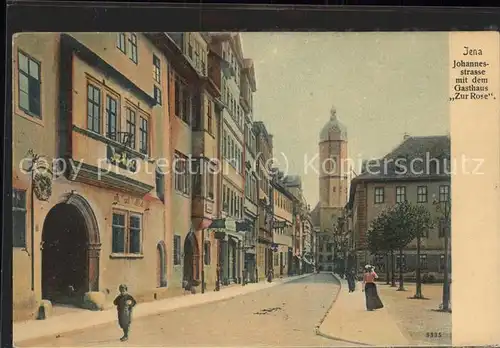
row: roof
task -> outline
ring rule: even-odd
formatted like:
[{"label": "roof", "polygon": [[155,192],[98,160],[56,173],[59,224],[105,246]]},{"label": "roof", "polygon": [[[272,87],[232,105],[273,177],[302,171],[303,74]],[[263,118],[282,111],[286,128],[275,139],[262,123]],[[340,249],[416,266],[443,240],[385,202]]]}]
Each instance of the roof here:
[{"label": "roof", "polygon": [[300,176],[298,175],[288,175],[283,178],[283,181],[286,186],[293,187],[297,187],[301,188],[302,186],[302,181]]},{"label": "roof", "polygon": [[[329,121],[325,124],[320,133],[319,140],[320,143],[324,141],[335,140],[342,140],[347,141],[347,128],[338,120],[335,107],[332,107],[330,111],[330,117]],[[339,135],[335,138],[331,138],[330,135],[333,132]]]},{"label": "roof", "polygon": [[441,180],[450,178],[450,162],[451,154],[450,137],[447,135],[439,135],[437,136],[405,136],[405,139],[397,147],[380,159],[367,161],[366,166],[361,174],[352,179],[350,191],[349,205],[352,205],[352,201],[356,188],[356,184],[360,182],[393,181]]}]

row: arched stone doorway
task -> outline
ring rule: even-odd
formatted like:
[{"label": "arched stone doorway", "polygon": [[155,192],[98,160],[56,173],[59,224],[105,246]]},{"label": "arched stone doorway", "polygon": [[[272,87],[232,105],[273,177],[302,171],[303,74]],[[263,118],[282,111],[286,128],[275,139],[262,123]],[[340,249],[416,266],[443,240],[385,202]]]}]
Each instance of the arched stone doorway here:
[{"label": "arched stone doorway", "polygon": [[184,242],[184,259],[183,276],[184,280],[190,282],[195,280],[199,280],[199,248],[197,239],[194,232],[190,231],[188,234]]},{"label": "arched stone doorway", "polygon": [[84,198],[76,194],[70,194],[61,202],[53,207],[48,213],[45,219],[42,232],[42,297],[56,303],[61,303],[77,305],[81,304],[84,293],[99,290],[99,260],[100,242],[97,221],[91,207]]},{"label": "arched stone doorway", "polygon": [[166,249],[165,245],[163,241],[162,241],[157,244],[157,287],[166,287],[167,285],[166,272]]}]

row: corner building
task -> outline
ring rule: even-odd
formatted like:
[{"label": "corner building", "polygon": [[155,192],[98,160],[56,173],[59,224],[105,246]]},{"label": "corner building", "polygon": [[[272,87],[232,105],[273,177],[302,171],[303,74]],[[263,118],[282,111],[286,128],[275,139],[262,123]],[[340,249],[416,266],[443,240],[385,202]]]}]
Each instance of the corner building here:
[{"label": "corner building", "polygon": [[[115,296],[119,283],[126,283],[139,301],[156,298],[167,283],[167,254],[168,237],[165,232],[170,219],[169,208],[164,206],[164,196],[170,197],[170,187],[157,171],[155,158],[161,158],[169,153],[170,124],[163,96],[166,89],[167,63],[161,52],[144,35],[137,33],[102,33],[34,34],[16,35],[13,46],[13,160],[15,164],[13,168],[13,293],[14,319],[33,318],[42,299],[49,300],[54,304],[67,303],[100,308]],[[54,176],[35,175],[33,181],[37,194],[31,199],[31,175],[23,173],[18,165],[30,149],[44,158],[49,165],[56,159],[63,159],[65,170]]]}]

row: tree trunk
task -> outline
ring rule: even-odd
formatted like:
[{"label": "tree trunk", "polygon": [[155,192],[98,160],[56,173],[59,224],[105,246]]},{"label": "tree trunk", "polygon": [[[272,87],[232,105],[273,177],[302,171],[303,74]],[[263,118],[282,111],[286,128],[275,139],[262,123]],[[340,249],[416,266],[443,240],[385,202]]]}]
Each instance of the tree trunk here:
[{"label": "tree trunk", "polygon": [[392,271],[391,287],[396,287],[395,272],[395,257],[394,252],[395,251],[391,250],[391,271]]},{"label": "tree trunk", "polygon": [[414,297],[418,299],[422,299],[423,298],[422,289],[421,274],[420,253],[420,247],[421,239],[419,235],[417,237],[417,257],[416,278],[416,292]]},{"label": "tree trunk", "polygon": [[386,284],[389,285],[390,285],[390,272],[389,253],[387,253],[386,256],[386,263],[385,267],[386,273]]},{"label": "tree trunk", "polygon": [[400,264],[399,267],[399,286],[398,291],[405,291],[404,285],[403,268],[403,248],[399,249]]}]

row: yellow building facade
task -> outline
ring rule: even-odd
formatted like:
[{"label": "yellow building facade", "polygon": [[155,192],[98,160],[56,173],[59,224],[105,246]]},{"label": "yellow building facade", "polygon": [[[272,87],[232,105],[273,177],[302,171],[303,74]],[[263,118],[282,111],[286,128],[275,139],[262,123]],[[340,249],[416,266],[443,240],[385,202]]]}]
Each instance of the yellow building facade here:
[{"label": "yellow building facade", "polygon": [[[42,298],[57,303],[78,303],[87,307],[103,306],[115,295],[119,284],[126,283],[139,300],[159,297],[168,270],[158,259],[165,259],[167,237],[165,228],[168,217],[162,201],[169,188],[157,173],[154,158],[162,157],[168,148],[162,140],[170,128],[162,100],[153,90],[162,86],[153,82],[153,55],[160,59],[159,72],[163,77],[168,67],[160,52],[143,35],[132,33],[113,33],[103,34],[74,33],[70,34],[21,34],[15,37],[13,49],[13,194],[16,198],[15,211],[24,212],[24,216],[18,213],[14,218],[13,285],[14,319],[33,317]],[[29,149],[41,156],[33,183],[39,189],[31,203],[31,175],[25,171],[30,165]],[[51,175],[42,175],[47,167],[53,170]]]}]

